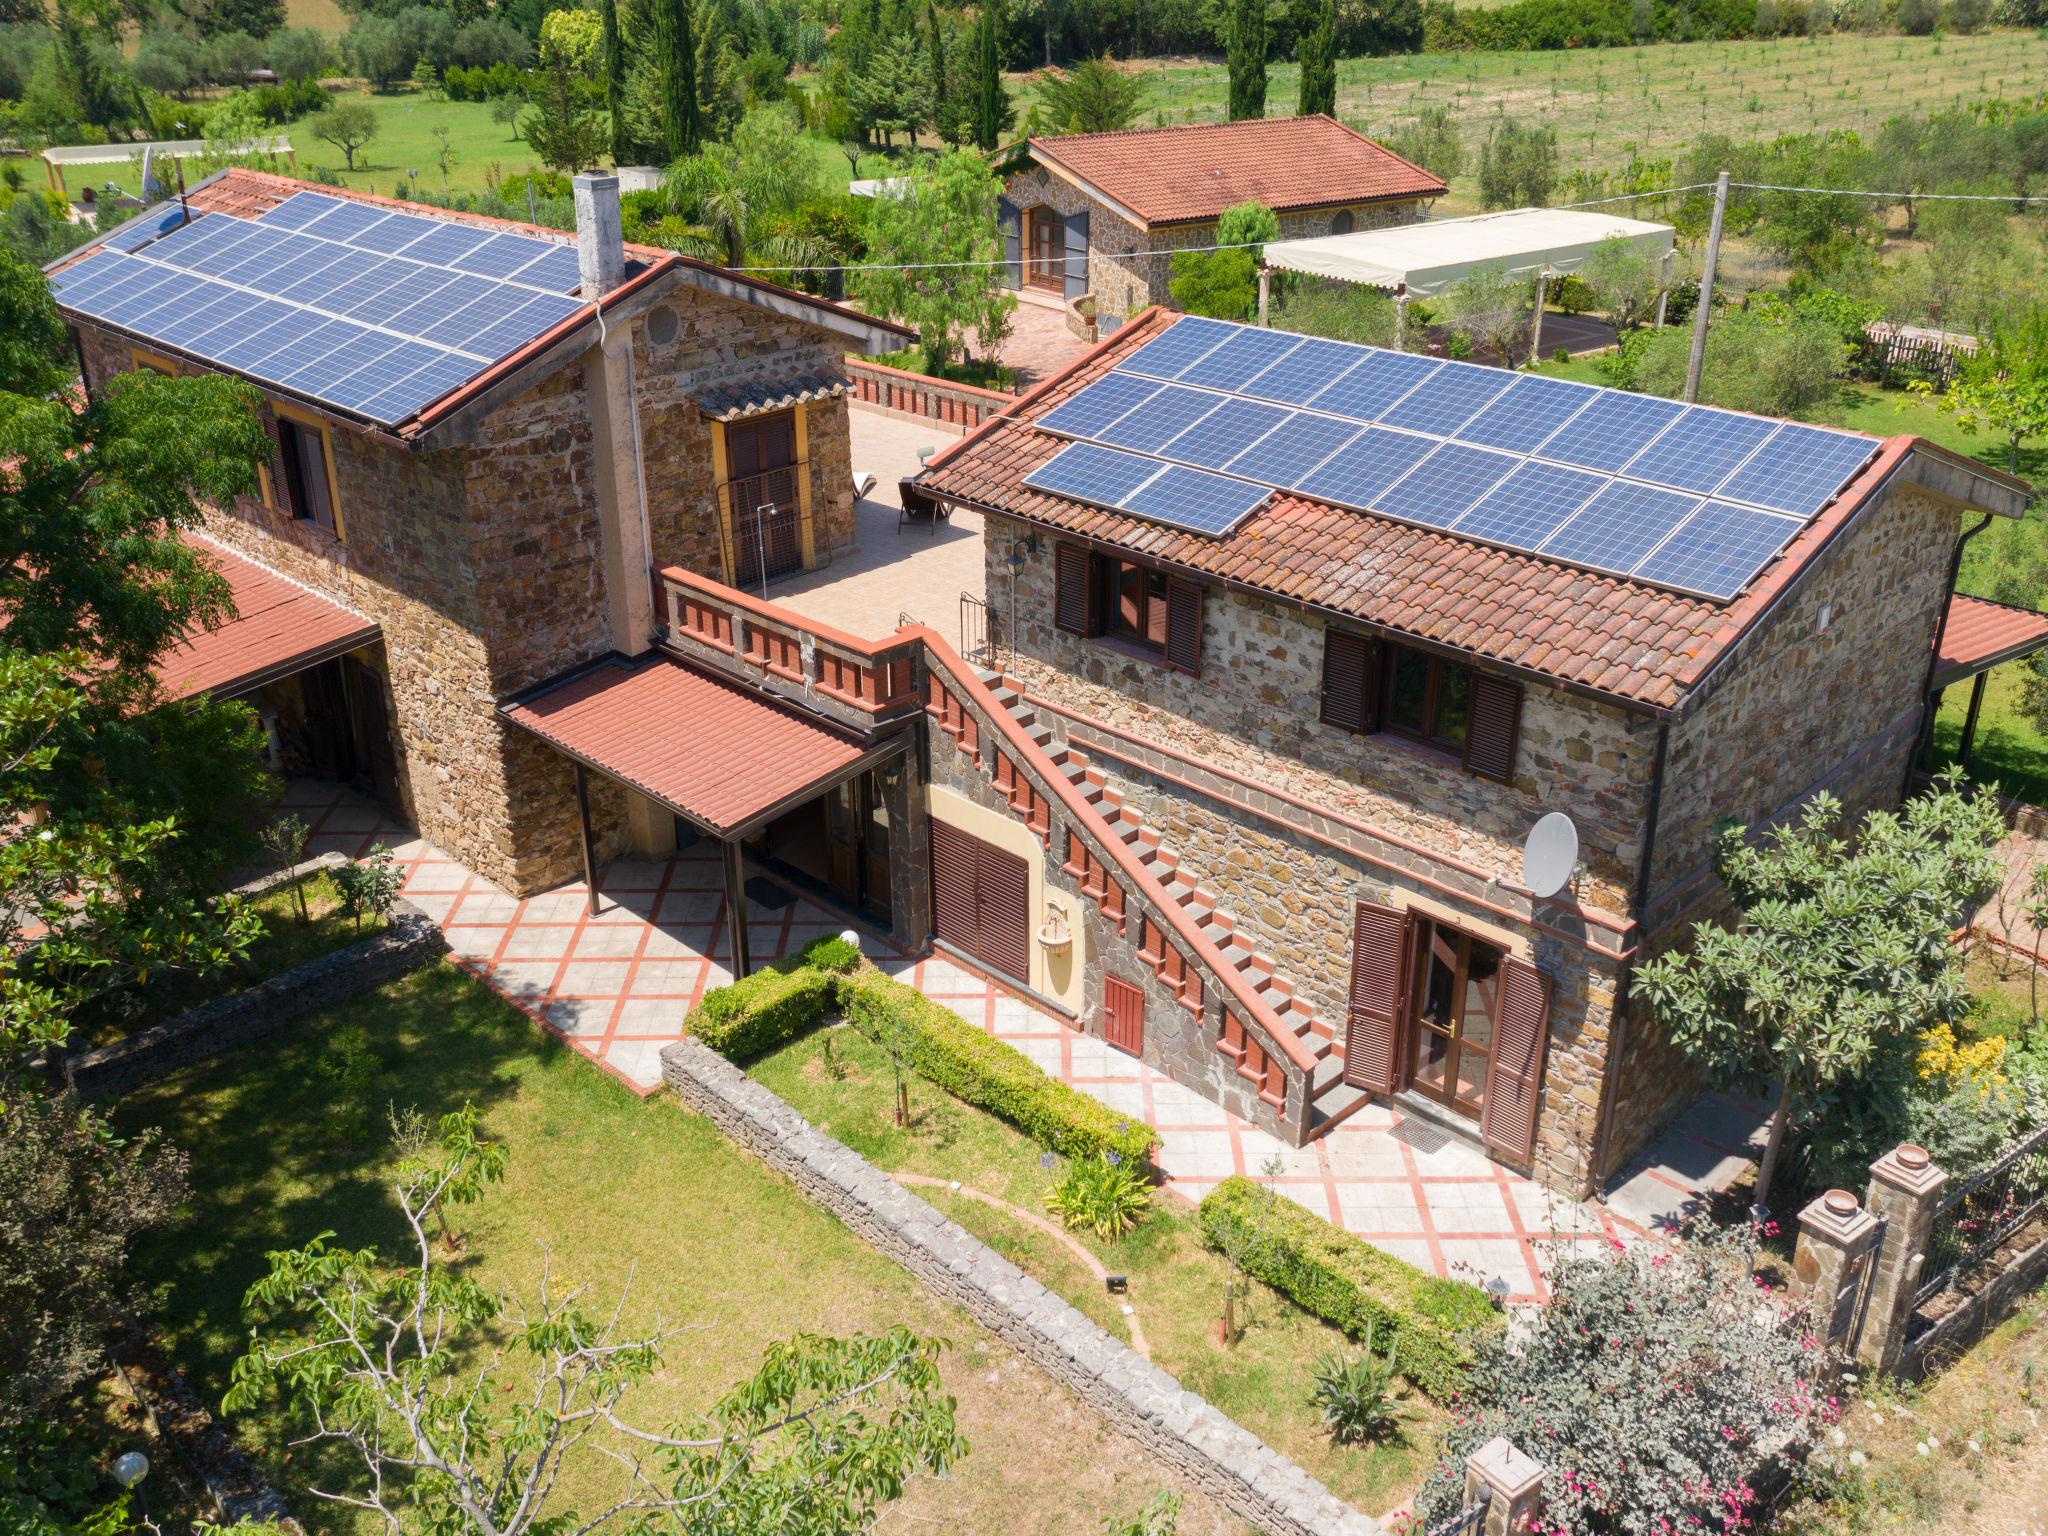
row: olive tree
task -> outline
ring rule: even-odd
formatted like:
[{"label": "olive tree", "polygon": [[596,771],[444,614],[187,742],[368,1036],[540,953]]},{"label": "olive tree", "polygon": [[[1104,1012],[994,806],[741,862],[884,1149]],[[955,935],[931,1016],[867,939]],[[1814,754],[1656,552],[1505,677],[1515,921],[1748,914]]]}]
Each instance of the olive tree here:
[{"label": "olive tree", "polygon": [[917,163],[901,192],[869,200],[868,249],[886,265],[856,272],[854,284],[858,300],[882,315],[901,321],[917,330],[927,371],[937,374],[973,340],[989,352],[1006,336],[1017,298],[1001,284],[1001,253],[995,217],[1000,181],[989,165],[974,153],[955,151]]}]

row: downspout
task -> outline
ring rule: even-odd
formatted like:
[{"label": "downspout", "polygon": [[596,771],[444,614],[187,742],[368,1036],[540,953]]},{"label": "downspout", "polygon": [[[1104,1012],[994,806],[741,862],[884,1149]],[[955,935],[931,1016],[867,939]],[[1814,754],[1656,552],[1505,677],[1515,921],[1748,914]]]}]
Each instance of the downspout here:
[{"label": "downspout", "polygon": [[1900,790],[1901,800],[1909,794],[1917,767],[1931,748],[1936,705],[1934,683],[1953,595],[1966,545],[1992,522],[1994,514],[1985,511],[1980,522],[1960,535],[1955,544],[1945,586],[1942,607],[1934,635],[1922,688],[1922,716],[1912,749],[1908,754]]},{"label": "downspout", "polygon": [[[1605,1204],[1609,1174],[1609,1152],[1623,1057],[1626,1045],[1630,994],[1635,961],[1625,959],[1617,970],[1609,1033],[1609,1045],[1603,1065],[1600,1116],[1593,1159],[1595,1195]],[[1666,768],[1671,727],[1668,720],[1659,724],[1643,841],[1630,900],[1630,916],[1635,935],[1634,949],[1638,954],[1648,939],[1644,926]]]}]

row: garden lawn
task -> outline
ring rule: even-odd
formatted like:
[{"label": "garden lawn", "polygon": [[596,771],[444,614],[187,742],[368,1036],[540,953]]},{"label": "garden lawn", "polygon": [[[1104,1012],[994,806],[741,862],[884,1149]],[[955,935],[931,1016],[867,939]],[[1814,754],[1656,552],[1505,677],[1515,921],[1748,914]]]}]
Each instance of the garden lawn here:
[{"label": "garden lawn", "polygon": [[[484,1132],[510,1149],[508,1180],[456,1216],[469,1241],[460,1262],[487,1286],[530,1300],[543,1267],[590,1286],[593,1311],[630,1286],[627,1325],[648,1328],[659,1318],[691,1327],[666,1348],[664,1369],[627,1399],[628,1415],[654,1427],[686,1420],[752,1371],[767,1343],[800,1331],[876,1331],[900,1323],[951,1344],[941,1367],[972,1451],[947,1480],[919,1483],[886,1520],[889,1528],[1058,1534],[1095,1530],[1105,1515],[1135,1512],[1168,1480],[1165,1470],[952,1306],[944,1303],[665,1093],[643,1102],[455,967],[440,963],[270,1040],[129,1096],[116,1116],[125,1131],[156,1123],[191,1156],[194,1193],[188,1220],[140,1248],[135,1273],[163,1295],[159,1324],[171,1354],[207,1401],[218,1404],[244,1336],[239,1299],[265,1268],[264,1253],[332,1230],[340,1242],[398,1253],[402,1226],[388,1188],[392,1154],[380,1127],[387,1103],[439,1114],[473,1099],[484,1111]],[[329,1082],[320,1067],[337,1030],[360,1030],[376,1065],[364,1097],[381,1130],[363,1147],[339,1146],[326,1128]],[[1206,1500],[1190,1493],[1180,1532],[1213,1536],[1239,1528]],[[609,1463],[579,1468],[565,1490],[589,1509],[613,1486]],[[301,1495],[296,1506],[322,1532],[370,1531]],[[280,1476],[291,1487],[314,1475],[302,1452]],[[244,1418],[242,1438],[261,1444],[264,1426]]]},{"label": "garden lawn", "polygon": [[[1076,1233],[1112,1273],[1122,1273],[1154,1361],[1370,1516],[1407,1502],[1433,1460],[1443,1414],[1404,1383],[1409,1425],[1400,1440],[1378,1447],[1338,1448],[1330,1442],[1309,1399],[1309,1367],[1321,1354],[1351,1347],[1342,1334],[1256,1283],[1238,1309],[1244,1335],[1228,1349],[1216,1341],[1226,1271],[1222,1258],[1202,1245],[1193,1209],[1176,1195],[1155,1191],[1153,1212],[1135,1232],[1117,1241]],[[915,1077],[909,1082],[913,1121],[906,1131],[894,1126],[894,1079],[885,1053],[850,1027],[822,1028],[751,1064],[747,1070],[815,1123],[882,1168],[953,1181],[1044,1216],[1043,1194],[1056,1175],[1042,1166],[1039,1146],[1003,1122]],[[918,1192],[1120,1338],[1129,1338],[1119,1299],[1109,1297],[1080,1261],[1050,1236],[966,1196],[920,1188]]]},{"label": "garden lawn", "polygon": [[378,933],[385,924],[373,915],[359,924],[341,912],[338,894],[329,876],[323,872],[303,882],[310,921],[299,923],[296,903],[289,888],[271,892],[252,902],[264,929],[241,964],[204,976],[183,974],[153,981],[142,992],[139,1011],[125,1016],[108,1009],[82,1018],[73,1032],[73,1049],[88,1049],[163,1020],[208,1000],[233,993]]}]

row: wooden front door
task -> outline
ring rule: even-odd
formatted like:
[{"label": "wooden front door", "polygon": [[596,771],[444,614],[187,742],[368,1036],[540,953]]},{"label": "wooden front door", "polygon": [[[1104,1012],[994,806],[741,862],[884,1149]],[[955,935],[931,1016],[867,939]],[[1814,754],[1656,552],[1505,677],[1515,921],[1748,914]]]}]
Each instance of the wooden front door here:
[{"label": "wooden front door", "polygon": [[1117,978],[1104,977],[1104,1038],[1107,1043],[1134,1056],[1143,1056],[1144,997],[1140,988]]},{"label": "wooden front door", "polygon": [[1002,975],[1024,984],[1029,980],[1028,868],[1024,860],[935,818],[930,824],[934,932],[938,938]]},{"label": "wooden front door", "polygon": [[735,584],[744,587],[800,569],[803,563],[795,411],[780,411],[726,424],[724,431],[727,459],[727,499]]},{"label": "wooden front door", "polygon": [[390,727],[384,680],[380,674],[351,656],[341,659],[341,671],[349,706],[356,785],[381,804],[396,809],[398,800],[396,755]]},{"label": "wooden front door", "polygon": [[1026,210],[1025,215],[1027,248],[1026,281],[1033,286],[1059,289],[1063,287],[1063,224],[1058,214],[1051,208],[1042,206]]},{"label": "wooden front door", "polygon": [[1478,1120],[1483,1113],[1493,1050],[1504,951],[1494,944],[1429,919],[1417,923],[1413,1015],[1408,1071],[1410,1087],[1465,1116]]}]

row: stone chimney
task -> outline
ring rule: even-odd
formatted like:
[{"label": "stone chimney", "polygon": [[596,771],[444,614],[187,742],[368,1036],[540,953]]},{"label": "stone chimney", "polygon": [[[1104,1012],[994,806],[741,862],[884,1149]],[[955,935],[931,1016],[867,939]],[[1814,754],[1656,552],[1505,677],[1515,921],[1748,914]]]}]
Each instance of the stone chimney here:
[{"label": "stone chimney", "polygon": [[619,286],[625,276],[619,178],[614,174],[579,172],[573,178],[576,235],[583,297],[596,300]]}]

